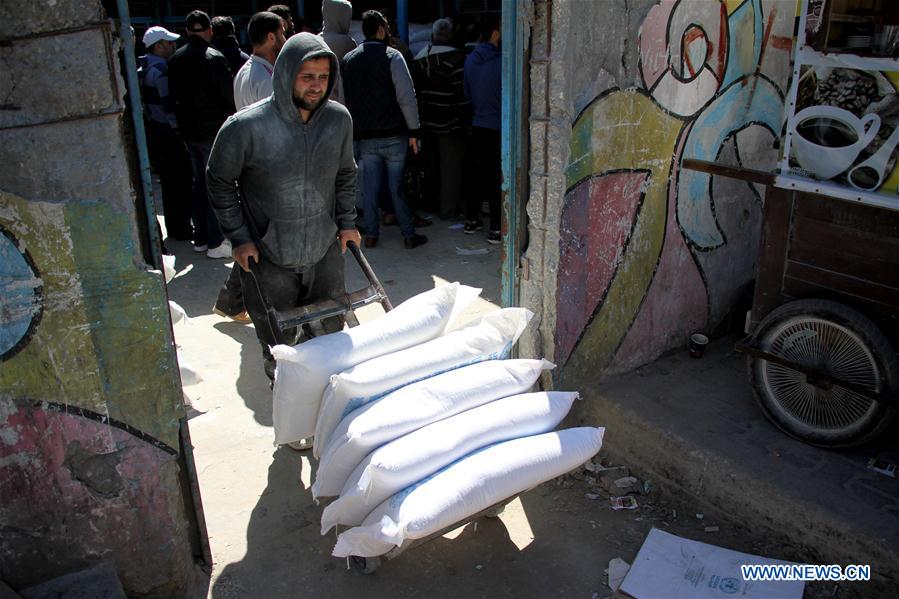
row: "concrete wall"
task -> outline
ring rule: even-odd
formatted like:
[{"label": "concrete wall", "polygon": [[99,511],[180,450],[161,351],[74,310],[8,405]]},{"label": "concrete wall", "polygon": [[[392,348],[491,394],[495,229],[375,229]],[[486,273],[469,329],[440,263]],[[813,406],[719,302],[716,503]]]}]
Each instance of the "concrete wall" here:
[{"label": "concrete wall", "polygon": [[132,154],[125,141],[124,82],[118,71],[118,40],[98,1],[62,0],[49,9],[45,3],[3,3],[0,7],[0,330],[0,578],[16,589],[111,559],[128,593],[155,596],[182,596],[195,576],[191,496],[183,490],[179,428],[183,413],[182,396],[162,276],[145,265],[138,230],[142,228]]},{"label": "concrete wall", "polygon": [[764,189],[679,168],[683,158],[699,158],[766,170],[774,167],[788,81],[794,4],[777,0],[603,0],[534,1],[533,6],[531,84],[530,244],[527,253],[531,275],[522,285],[522,304],[536,308],[539,325],[521,342],[524,354],[545,355],[557,363],[556,380],[629,370],[685,342],[689,331],[714,328],[731,309],[741,290],[754,276]]}]

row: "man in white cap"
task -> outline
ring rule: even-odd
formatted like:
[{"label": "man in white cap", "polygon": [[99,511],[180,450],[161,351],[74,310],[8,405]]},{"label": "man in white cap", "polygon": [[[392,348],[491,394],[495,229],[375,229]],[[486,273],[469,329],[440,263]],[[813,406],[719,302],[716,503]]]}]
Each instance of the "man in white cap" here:
[{"label": "man in white cap", "polygon": [[178,35],[160,26],[152,26],[145,33],[142,39],[148,54],[141,60],[141,91],[146,109],[148,146],[151,162],[159,176],[162,189],[164,218],[168,237],[180,240],[192,239],[191,221],[191,169],[189,159],[177,133],[177,124],[169,92],[168,69],[168,60],[176,50]]}]

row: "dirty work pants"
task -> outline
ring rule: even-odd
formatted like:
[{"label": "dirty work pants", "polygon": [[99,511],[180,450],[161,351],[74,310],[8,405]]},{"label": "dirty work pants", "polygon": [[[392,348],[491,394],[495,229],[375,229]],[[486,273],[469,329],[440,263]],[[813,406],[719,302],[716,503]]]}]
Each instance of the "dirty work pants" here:
[{"label": "dirty work pants", "polygon": [[501,160],[501,143],[500,130],[477,127],[473,127],[470,142],[469,151],[471,179],[466,210],[466,219],[480,221],[480,206],[483,201],[487,201],[489,206],[490,231],[498,232],[501,228],[501,183],[502,179]]},{"label": "dirty work pants", "polygon": [[211,149],[211,144],[186,142],[193,172],[192,197],[192,217],[194,224],[194,244],[199,246],[206,245],[211,249],[218,247],[222,242],[224,238],[207,196],[205,173]]},{"label": "dirty work pants", "polygon": [[399,226],[404,237],[412,237],[415,233],[413,214],[405,203],[402,194],[404,172],[408,142],[408,136],[395,136],[395,137],[358,140],[359,155],[364,169],[364,216],[366,237],[377,237],[379,233],[378,195],[386,172],[386,180]]},{"label": "dirty work pants", "polygon": [[[261,256],[254,281],[253,274],[245,272],[238,264],[233,267],[239,270],[243,289],[245,306],[253,323],[262,348],[264,360],[269,362],[272,358],[269,347],[281,343],[294,344],[297,336],[296,327],[282,332],[273,329],[269,322],[265,305],[256,286],[257,281],[276,311],[281,311],[342,296],[346,293],[344,274],[344,257],[341,253],[339,245],[336,241],[316,265],[301,273],[280,267]],[[327,318],[321,322],[326,333],[334,332],[343,329],[344,316]]]},{"label": "dirty work pants", "polygon": [[241,267],[235,262],[224,285],[220,290],[214,306],[229,316],[234,316],[244,311],[244,301],[240,273]]},{"label": "dirty work pants", "polygon": [[147,130],[149,157],[154,168],[159,176],[162,194],[164,219],[168,237],[179,240],[188,240],[192,238],[191,225],[191,212],[192,200],[191,193],[192,177],[191,164],[183,143],[168,124],[149,120]]}]

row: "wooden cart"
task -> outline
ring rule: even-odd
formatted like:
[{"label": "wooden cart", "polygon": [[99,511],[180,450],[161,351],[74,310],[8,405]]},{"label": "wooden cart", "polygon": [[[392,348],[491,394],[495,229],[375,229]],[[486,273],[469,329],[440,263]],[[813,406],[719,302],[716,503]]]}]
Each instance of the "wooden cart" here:
[{"label": "wooden cart", "polygon": [[899,405],[899,362],[896,351],[899,334],[899,212],[820,194],[776,187],[774,174],[686,159],[683,167],[766,185],[763,227],[753,305],[747,319],[746,336],[735,348],[747,355],[748,374],[759,404],[770,420],[788,434],[815,445],[843,448],[871,440],[887,427]]}]

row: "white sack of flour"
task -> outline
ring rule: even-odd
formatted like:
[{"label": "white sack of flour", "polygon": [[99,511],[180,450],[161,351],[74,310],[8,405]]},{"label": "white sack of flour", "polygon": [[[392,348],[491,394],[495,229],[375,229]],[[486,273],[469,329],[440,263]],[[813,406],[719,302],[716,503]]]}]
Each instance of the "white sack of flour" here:
[{"label": "white sack of flour", "polygon": [[325,534],[335,525],[358,526],[374,508],[394,494],[459,459],[484,446],[507,440],[548,432],[555,428],[567,414],[578,394],[573,392],[539,392],[516,395],[499,399],[425,426],[385,445],[368,455],[355,469],[344,486],[339,497],[325,508],[322,515],[321,534]]},{"label": "white sack of flour", "polygon": [[322,394],[331,376],[375,357],[420,344],[444,334],[468,305],[479,295],[480,289],[453,283],[414,296],[380,318],[345,330],[314,338],[296,346],[278,345],[271,349],[277,364],[273,393],[273,421],[275,433],[275,444],[284,444],[313,436]]},{"label": "white sack of flour", "polygon": [[353,412],[341,421],[321,459],[312,488],[313,497],[338,495],[352,472],[369,453],[387,443],[429,424],[501,398],[529,391],[544,369],[553,368],[552,364],[544,360],[490,360],[454,370],[407,386]]},{"label": "white sack of flour", "polygon": [[525,308],[505,308],[488,313],[478,323],[452,332],[422,344],[372,359],[332,377],[324,392],[316,426],[313,454],[317,459],[323,454],[332,432],[344,417],[360,407],[408,384],[463,366],[482,361],[508,357],[512,348],[534,314]]},{"label": "white sack of flour", "polygon": [[480,449],[388,499],[369,514],[361,525],[340,533],[332,555],[339,557],[355,556],[370,557],[382,555],[407,540],[423,538],[440,531],[498,503],[577,467],[593,457],[600,450],[604,428],[581,427],[507,441]]}]

